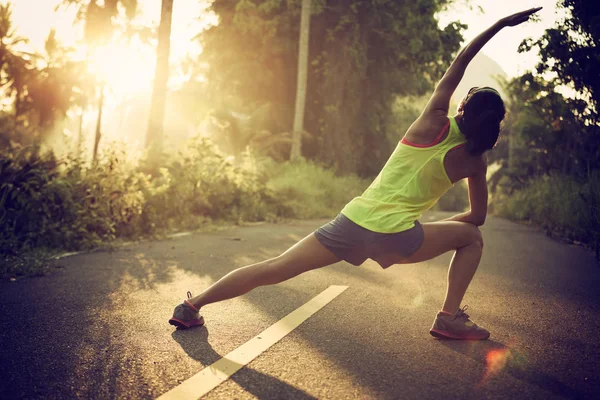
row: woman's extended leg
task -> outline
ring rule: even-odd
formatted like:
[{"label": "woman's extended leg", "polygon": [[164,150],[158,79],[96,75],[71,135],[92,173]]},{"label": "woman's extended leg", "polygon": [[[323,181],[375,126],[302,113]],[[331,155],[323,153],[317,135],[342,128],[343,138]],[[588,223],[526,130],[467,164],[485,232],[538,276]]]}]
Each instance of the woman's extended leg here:
[{"label": "woman's extended leg", "polygon": [[482,254],[483,240],[481,233],[475,225],[462,222],[445,221],[422,224],[424,232],[424,241],[420,248],[406,259],[396,255],[388,255],[376,260],[382,265],[416,263],[431,259],[449,251],[455,250],[448,272],[448,282],[446,295],[442,310],[454,315],[458,310],[465,293],[477,269]]},{"label": "woman's extended leg", "polygon": [[236,269],[223,277],[190,301],[198,309],[205,305],[236,297],[246,293],[259,286],[275,284],[287,280],[304,272],[326,266],[341,261],[338,257],[322,245],[317,239],[313,233],[306,237],[279,256],[265,261]]}]

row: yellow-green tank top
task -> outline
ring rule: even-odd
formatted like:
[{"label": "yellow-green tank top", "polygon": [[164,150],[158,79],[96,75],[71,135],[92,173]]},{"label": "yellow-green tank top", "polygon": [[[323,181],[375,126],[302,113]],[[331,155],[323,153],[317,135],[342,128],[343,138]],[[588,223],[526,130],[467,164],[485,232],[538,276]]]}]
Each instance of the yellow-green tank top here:
[{"label": "yellow-green tank top", "polygon": [[379,174],[368,188],[359,196],[354,198],[342,209],[341,213],[355,223],[371,231],[383,233],[396,233],[412,228],[423,213],[431,208],[453,185],[448,176],[444,167],[444,159],[448,151],[467,142],[453,117],[449,117],[449,129],[447,124],[438,137],[439,139],[448,127],[448,135],[441,142],[430,145],[414,145],[404,139],[399,143]]}]

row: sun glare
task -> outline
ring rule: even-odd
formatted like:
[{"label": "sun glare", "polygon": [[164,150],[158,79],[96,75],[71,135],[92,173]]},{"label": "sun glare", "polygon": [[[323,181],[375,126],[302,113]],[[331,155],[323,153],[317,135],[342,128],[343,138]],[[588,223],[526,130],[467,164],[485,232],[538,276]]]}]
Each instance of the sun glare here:
[{"label": "sun glare", "polygon": [[125,44],[115,43],[111,43],[107,45],[93,50],[91,59],[88,65],[88,71],[97,76],[98,79],[104,82],[113,94],[118,97],[131,95],[142,92],[150,91],[152,86],[155,64],[151,53],[141,50],[141,46],[136,46],[136,43]]},{"label": "sun glare", "polygon": [[[113,99],[138,93],[151,92],[156,59],[156,46],[141,42],[137,39],[128,44],[116,39],[106,46],[95,50],[88,50],[83,40],[83,24],[76,21],[77,6],[55,8],[62,0],[12,0],[14,24],[19,35],[27,38],[29,42],[21,44],[19,50],[43,53],[45,40],[51,28],[56,30],[58,40],[63,45],[73,47],[76,52],[75,59],[83,60],[88,52],[88,71],[104,81]],[[195,0],[179,0],[174,3],[172,19],[171,46],[170,62],[172,67],[190,55],[198,55],[201,51],[199,43],[192,38],[203,29],[217,23],[216,16],[206,10],[210,2]],[[161,0],[138,0],[138,14],[134,20],[138,26],[157,27],[160,20]],[[178,82],[177,68],[170,68],[170,85]],[[8,0],[0,0],[1,4]]]}]

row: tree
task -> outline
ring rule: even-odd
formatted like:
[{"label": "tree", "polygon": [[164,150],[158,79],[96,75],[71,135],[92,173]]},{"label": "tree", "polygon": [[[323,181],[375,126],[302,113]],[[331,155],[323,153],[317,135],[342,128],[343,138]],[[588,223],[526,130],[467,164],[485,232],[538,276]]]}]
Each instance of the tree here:
[{"label": "tree", "polygon": [[[91,48],[92,53],[100,46],[104,45],[112,40],[114,31],[118,28],[123,31],[129,36],[140,32],[140,30],[127,24],[135,17],[137,10],[138,0],[104,0],[102,3],[97,0],[63,0],[59,6],[67,7],[74,5],[78,10],[75,22],[84,22],[84,40]],[[96,161],[98,148],[101,136],[102,119],[105,89],[105,83],[101,79],[97,79],[95,85],[98,89],[98,113],[92,158]],[[90,90],[81,91],[80,104],[82,108],[81,119],[88,104],[86,93]],[[124,22],[121,18],[121,10],[124,10]],[[88,52],[86,61],[89,61],[90,55]],[[80,138],[77,142],[81,142]]]},{"label": "tree", "polygon": [[[118,28],[125,31],[130,29],[128,22],[134,18],[137,12],[138,0],[106,0],[102,1],[94,0],[62,0],[58,7],[68,7],[72,5],[77,8],[76,22],[84,22],[84,40],[89,44],[93,46],[97,46],[105,43],[111,40],[114,30]],[[124,16],[124,20],[119,17]],[[123,10],[124,15],[120,11]]]},{"label": "tree", "polygon": [[83,72],[86,67],[80,62],[70,60],[71,49],[62,47],[56,39],[55,31],[51,30],[45,42],[45,54],[38,55],[34,58],[38,67],[28,83],[28,93],[32,112],[35,114],[35,118],[39,131],[42,136],[49,134],[57,121],[65,117],[67,112],[76,101],[78,88],[82,86],[85,79]]},{"label": "tree", "polygon": [[25,54],[15,50],[16,46],[27,41],[26,39],[17,35],[12,22],[12,7],[10,3],[5,4],[0,4],[0,86],[3,90],[5,95],[10,97],[14,96],[14,101],[13,105],[15,121],[18,121],[20,116],[24,113],[23,106],[24,99],[26,95],[26,81],[31,69],[34,67],[31,59]]},{"label": "tree", "polygon": [[149,156],[151,160],[156,160],[162,146],[162,133],[166,100],[169,70],[170,41],[173,0],[162,0],[161,17],[158,34],[158,43],[156,55],[156,68],[147,134],[146,139],[146,147],[149,151]]},{"label": "tree", "polygon": [[39,142],[50,133],[58,120],[64,117],[74,102],[74,92],[79,84],[78,79],[82,64],[70,61],[68,55],[70,50],[61,46],[56,40],[55,32],[51,30],[45,43],[45,54],[39,54],[14,51],[15,45],[24,42],[24,38],[19,38],[12,27],[10,4],[0,6],[0,82],[5,94],[12,98],[12,104],[14,120],[16,127],[25,127],[29,130],[28,137],[12,138],[22,143]]},{"label": "tree", "polygon": [[296,94],[296,99],[293,130],[292,133],[292,142],[290,159],[294,160],[301,157],[301,151],[304,114],[306,98],[307,71],[308,55],[308,46],[310,26],[311,0],[302,0],[302,7],[300,29],[298,64],[298,74]]},{"label": "tree", "polygon": [[[385,131],[392,114],[391,109],[395,97],[405,95],[420,95],[430,91],[460,46],[462,24],[454,23],[440,31],[435,15],[449,0],[425,0],[417,2],[401,2],[393,0],[321,0],[313,2],[308,57],[308,82],[304,129],[316,138],[303,144],[302,154],[345,172],[357,172],[364,176],[376,173],[392,150]],[[213,93],[218,94],[215,104],[248,115],[266,103],[273,104],[272,119],[285,121],[284,127],[292,126],[298,71],[298,43],[301,2],[276,0],[215,0],[211,8],[219,17],[220,23],[200,35],[203,46],[202,58],[210,67],[207,77]]]},{"label": "tree", "polygon": [[527,73],[504,84],[504,90],[508,94],[507,115],[503,123],[504,127],[498,143],[488,156],[489,163],[497,163],[500,167],[488,182],[494,193],[499,186],[504,186],[508,191],[525,188],[532,179],[538,180],[540,176],[557,175],[566,178],[574,178],[582,182],[587,181],[592,171],[598,168],[598,160],[600,156],[600,127],[588,124],[580,118],[588,104],[584,101],[569,99],[556,91],[555,84],[531,73]]},{"label": "tree", "polygon": [[597,0],[560,0],[559,5],[566,13],[566,17],[557,23],[555,27],[546,30],[543,36],[536,40],[528,39],[521,44],[520,51],[529,51],[535,48],[539,51],[540,61],[535,68],[538,75],[544,74],[554,80],[555,85],[567,85],[572,87],[591,103],[581,117],[587,119],[590,123],[600,124],[600,116],[598,107],[600,103],[600,78],[598,74],[600,67],[600,4]]},{"label": "tree", "polygon": [[[600,168],[600,116],[598,108],[600,104],[600,79],[597,72],[600,68],[600,3],[592,0],[561,0],[558,5],[563,8],[566,15],[553,28],[546,30],[542,37],[536,40],[528,39],[521,44],[519,51],[539,50],[540,60],[535,69],[512,81],[506,86],[511,98],[510,112],[507,125],[511,142],[509,149],[509,166],[513,174],[519,171],[527,176],[559,172],[563,174],[586,179],[591,170]],[[566,97],[559,92],[564,85],[576,90],[575,98]]]}]

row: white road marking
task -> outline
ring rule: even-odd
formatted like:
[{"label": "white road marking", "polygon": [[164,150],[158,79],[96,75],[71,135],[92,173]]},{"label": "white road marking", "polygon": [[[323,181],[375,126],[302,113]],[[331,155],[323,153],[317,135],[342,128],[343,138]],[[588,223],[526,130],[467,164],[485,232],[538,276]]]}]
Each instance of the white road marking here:
[{"label": "white road marking", "polygon": [[236,372],[284,337],[315,313],[326,305],[348,288],[348,286],[332,285],[324,291],[244,344],[182,383],[168,392],[160,396],[157,400],[192,399],[197,399],[203,396],[223,382]]},{"label": "white road marking", "polygon": [[173,234],[166,236],[169,238],[176,238],[188,236],[192,234],[192,232],[181,232]]},{"label": "white road marking", "polygon": [[80,251],[76,252],[69,252],[60,254],[54,257],[55,260],[57,260],[75,255],[77,255],[83,253],[83,251]]}]

